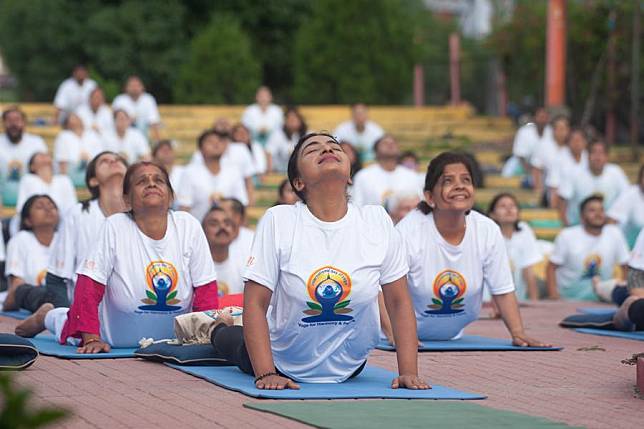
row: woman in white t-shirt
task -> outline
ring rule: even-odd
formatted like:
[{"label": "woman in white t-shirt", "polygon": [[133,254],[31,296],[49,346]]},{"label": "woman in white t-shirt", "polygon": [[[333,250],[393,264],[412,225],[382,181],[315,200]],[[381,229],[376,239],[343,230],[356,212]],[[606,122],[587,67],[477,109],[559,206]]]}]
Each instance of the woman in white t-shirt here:
[{"label": "woman in white t-shirt", "polygon": [[149,145],[147,140],[143,133],[136,128],[132,127],[132,120],[128,112],[122,109],[114,109],[114,115],[115,127],[114,132],[105,134],[105,149],[121,154],[129,163],[134,163],[138,161],[147,161],[151,159]]},{"label": "woman in white t-shirt", "polygon": [[270,158],[264,149],[261,144],[251,141],[251,134],[247,127],[240,123],[238,123],[232,127],[231,134],[233,145],[238,144],[242,145],[250,153],[253,163],[255,175],[261,177],[268,171],[270,163]]},{"label": "woman in white t-shirt", "polygon": [[478,319],[482,303],[484,287],[488,287],[515,345],[520,346],[548,346],[542,342],[526,335],[521,319],[505,244],[499,228],[492,220],[472,209],[474,202],[473,169],[470,158],[462,154],[446,152],[433,159],[429,165],[424,188],[425,201],[421,202],[418,208],[407,215],[396,227],[401,232],[407,251],[410,268],[408,276],[409,288],[414,305],[420,340],[448,340],[458,338],[467,325]]},{"label": "woman in white t-shirt", "polygon": [[639,233],[644,227],[644,165],[642,165],[639,171],[637,183],[630,186],[619,195],[608,211],[607,215],[611,221],[618,223],[623,230],[630,248],[634,245]]},{"label": "woman in white t-shirt", "polygon": [[59,173],[68,175],[73,180],[75,184],[82,185],[87,164],[93,157],[103,150],[103,145],[98,134],[94,130],[85,128],[82,121],[78,115],[71,113],[66,118],[63,125],[64,129],[57,135],[54,145],[54,160],[57,164]]},{"label": "woman in white t-shirt", "polygon": [[123,181],[123,198],[131,209],[128,213],[117,213],[106,220],[94,249],[77,270],[78,277],[71,309],[55,308],[50,304],[45,304],[31,317],[20,324],[17,330],[21,335],[32,336],[46,328],[52,332],[60,343],[81,344],[78,353],[97,353],[107,351],[112,347],[136,347],[143,336],[160,339],[173,337],[173,317],[189,311],[206,311],[217,307],[217,288],[215,271],[205,236],[198,221],[186,213],[170,211],[173,193],[167,173],[161,166],[148,162],[133,164],[128,170]]},{"label": "woman in white t-shirt", "polygon": [[508,193],[500,193],[493,198],[489,206],[488,215],[500,226],[509,259],[515,286],[517,298],[521,301],[528,299],[533,300],[539,300],[539,291],[534,270],[534,266],[544,259],[539,249],[535,234],[527,223],[519,220],[519,205],[515,196]]},{"label": "woman in white t-shirt", "polygon": [[35,287],[39,288],[44,287],[51,247],[59,220],[58,208],[52,198],[48,195],[38,194],[27,199],[22,208],[20,215],[20,230],[9,242],[7,248],[6,275],[8,279],[8,293],[3,305],[3,311],[16,310],[23,308],[33,312],[38,308],[36,296],[30,292]]},{"label": "woman in white t-shirt", "polygon": [[285,121],[283,127],[273,132],[266,146],[266,150],[270,154],[271,166],[271,170],[283,173],[286,172],[288,161],[294,147],[299,139],[306,134],[307,126],[304,118],[297,108],[293,107],[288,107],[285,112]]},{"label": "woman in white t-shirt", "polygon": [[244,327],[218,325],[211,336],[215,349],[244,372],[255,376],[255,386],[260,389],[299,388],[295,381],[318,383],[340,383],[360,373],[370,352],[377,345],[379,338],[378,292],[381,286],[392,317],[397,348],[400,375],[392,383],[393,388],[427,389],[427,384],[417,376],[417,344],[414,319],[405,279],[407,267],[399,235],[382,207],[357,207],[347,201],[346,192],[350,170],[349,160],[337,141],[329,134],[313,133],[305,136],[298,142],[289,161],[289,180],[302,201],[292,205],[281,205],[270,208],[260,221],[245,274],[244,307]]}]

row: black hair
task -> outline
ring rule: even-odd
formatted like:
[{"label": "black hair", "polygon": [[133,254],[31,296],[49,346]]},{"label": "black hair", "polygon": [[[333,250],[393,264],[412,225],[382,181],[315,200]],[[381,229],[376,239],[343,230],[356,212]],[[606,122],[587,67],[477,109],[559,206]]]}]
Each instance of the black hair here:
[{"label": "black hair", "polygon": [[587,148],[588,152],[590,153],[591,151],[593,146],[598,145],[599,145],[603,146],[604,150],[608,155],[609,151],[609,146],[607,142],[602,138],[597,137],[589,142]]},{"label": "black hair", "polygon": [[54,201],[49,195],[45,194],[35,194],[28,198],[23,205],[20,214],[20,223],[19,230],[31,231],[33,228],[26,224],[30,216],[30,212],[32,207],[37,200],[43,198],[47,199],[58,209],[57,205]]},{"label": "black hair", "polygon": [[288,162],[287,173],[288,179],[294,191],[302,202],[306,203],[306,196],[304,191],[297,190],[294,181],[301,176],[297,165],[299,158],[301,149],[304,143],[313,137],[320,136],[327,137],[336,143],[340,144],[335,137],[328,133],[322,132],[311,132],[300,137],[291,154]]},{"label": "black hair", "polygon": [[201,149],[205,140],[209,137],[213,135],[214,135],[221,139],[225,140],[229,140],[231,138],[230,137],[227,133],[217,130],[213,128],[209,128],[201,133],[198,137],[197,141],[197,145],[198,149]]},{"label": "black hair", "polygon": [[570,126],[570,120],[568,116],[567,115],[559,114],[552,118],[550,122],[553,127],[558,122],[564,120],[562,121],[566,121]]},{"label": "black hair", "polygon": [[[424,191],[431,192],[438,183],[440,178],[443,174],[446,166],[454,164],[463,164],[466,168],[472,179],[474,185],[475,187],[474,172],[473,174],[474,169],[471,157],[459,152],[443,152],[436,157],[429,163],[425,179]],[[429,214],[433,210],[426,201],[422,200],[417,207],[423,214]]]},{"label": "black hair", "polygon": [[411,151],[404,151],[406,152],[402,152],[399,157],[399,161],[403,161],[401,160],[405,158],[410,158],[414,159],[414,161],[418,163],[419,161],[419,159],[415,152]]},{"label": "black hair", "polygon": [[[510,198],[514,203],[519,211],[520,209],[519,201],[514,194],[506,192],[502,192],[494,196],[490,203],[487,213],[488,217],[492,218],[491,214],[493,213],[497,205],[501,199],[506,198]],[[514,225],[514,231],[521,231],[518,218]],[[497,224],[499,223],[493,219]]]},{"label": "black hair", "polygon": [[172,141],[167,139],[163,139],[158,142],[153,148],[151,153],[153,158],[155,158],[159,150],[164,147],[168,147],[174,150],[173,142]]},{"label": "black hair", "polygon": [[340,143],[344,150],[344,146],[349,146],[354,155],[355,159],[351,164],[350,178],[353,178],[356,173],[361,170],[363,166],[361,160],[360,153],[356,149],[350,142],[345,140],[341,140]]},{"label": "black hair", "polygon": [[584,210],[589,203],[597,201],[603,204],[604,200],[603,196],[602,196],[598,194],[593,194],[583,200],[580,205],[580,213],[583,213]]},{"label": "black hair", "polygon": [[124,165],[127,169],[128,165],[127,160],[119,154],[112,151],[103,151],[98,154],[88,163],[85,174],[85,182],[87,189],[90,193],[90,198],[87,199],[81,202],[81,209],[84,211],[88,211],[90,202],[99,198],[100,196],[100,190],[99,186],[90,186],[90,180],[96,177],[96,169],[98,161],[102,156],[109,154],[116,156]]},{"label": "black hair", "polygon": [[36,174],[36,172],[33,167],[33,163],[34,163],[36,158],[41,155],[49,155],[45,152],[36,152],[32,154],[33,155],[29,158],[28,165],[28,169],[29,173],[34,174]]},{"label": "black hair", "polygon": [[295,114],[298,118],[300,122],[300,128],[296,131],[299,137],[307,133],[307,124],[303,116],[296,106],[290,106],[285,109],[284,114],[285,122],[284,120],[283,131],[287,138],[291,138],[293,133],[289,132],[286,126],[286,116],[290,113]]},{"label": "black hair", "polygon": [[376,155],[378,151],[378,146],[379,146],[381,142],[388,138],[393,140],[393,141],[397,143],[396,139],[391,135],[389,134],[385,134],[376,140],[373,146],[373,151]]},{"label": "black hair", "polygon": [[19,106],[15,105],[11,105],[13,106],[10,106],[2,112],[2,120],[6,122],[8,115],[15,112],[20,114],[23,120],[26,121],[27,117],[24,111],[21,110]]},{"label": "black hair", "polygon": [[226,213],[225,209],[216,203],[215,203],[210,206],[210,207],[201,220],[202,227],[204,226],[206,218],[213,212],[217,211],[221,211],[225,213]]},{"label": "black hair", "polygon": [[248,137],[248,142],[235,141],[237,142],[235,143],[242,143],[248,149],[252,156],[252,135],[249,129],[245,125],[241,123],[237,123],[231,127],[230,138],[234,140],[234,135],[238,130],[242,129],[246,130]]},{"label": "black hair", "polygon": [[120,112],[124,113],[129,119],[132,119],[132,117],[129,112],[122,108],[116,108],[118,109],[114,109],[112,115],[115,120],[117,115]]},{"label": "black hair", "polygon": [[229,202],[231,205],[232,210],[236,213],[243,219],[245,219],[246,215],[246,208],[243,203],[239,200],[235,198],[224,198],[220,201],[223,202]]},{"label": "black hair", "polygon": [[573,134],[580,134],[586,141],[587,143],[589,140],[589,136],[587,132],[584,128],[580,127],[571,127],[571,128],[566,141],[566,144],[569,144],[572,138]]},{"label": "black hair", "polygon": [[[160,170],[163,176],[169,191],[171,198],[174,199],[175,195],[167,170],[162,166],[155,162],[151,161],[140,161],[136,163],[129,166],[124,177],[123,186],[123,195],[129,195],[132,186],[131,182],[133,179],[133,177],[139,169],[145,167],[149,166],[153,166]],[[131,209],[128,213],[133,218],[133,212]]]},{"label": "black hair", "polygon": [[279,185],[278,190],[278,197],[281,199],[285,191],[286,187],[289,183],[289,180],[287,179],[283,179]]}]

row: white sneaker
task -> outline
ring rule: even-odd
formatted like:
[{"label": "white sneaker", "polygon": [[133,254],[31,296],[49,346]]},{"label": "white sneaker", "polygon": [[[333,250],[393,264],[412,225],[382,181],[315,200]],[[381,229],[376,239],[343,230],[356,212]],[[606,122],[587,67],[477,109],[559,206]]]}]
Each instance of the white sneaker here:
[{"label": "white sneaker", "polygon": [[227,307],[223,309],[188,313],[175,317],[174,322],[174,329],[176,338],[180,344],[210,344],[212,331],[219,325],[224,324],[228,326],[238,325],[242,325],[242,317],[243,309],[240,307]]}]

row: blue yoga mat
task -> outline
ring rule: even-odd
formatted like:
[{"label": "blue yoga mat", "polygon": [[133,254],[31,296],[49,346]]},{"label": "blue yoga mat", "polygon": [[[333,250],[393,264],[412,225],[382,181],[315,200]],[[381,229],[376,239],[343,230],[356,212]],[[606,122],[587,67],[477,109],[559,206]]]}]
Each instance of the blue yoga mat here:
[{"label": "blue yoga mat", "polygon": [[618,310],[614,307],[579,307],[581,308],[577,308],[577,312],[584,314],[599,315],[612,315]]},{"label": "blue yoga mat", "polygon": [[608,330],[589,328],[579,328],[575,331],[582,333],[603,336],[622,338],[631,340],[635,340],[644,341],[644,331],[639,331],[629,332],[612,330]]},{"label": "blue yoga mat", "polygon": [[395,373],[378,367],[368,366],[356,377],[340,384],[318,383],[300,383],[300,390],[264,390],[255,388],[254,379],[250,375],[242,373],[237,367],[183,366],[166,363],[166,365],[210,382],[224,388],[242,393],[252,397],[270,399],[347,399],[370,398],[413,399],[486,399],[484,395],[463,392],[443,386],[433,385],[431,390],[390,389],[391,381],[396,377]]},{"label": "blue yoga mat", "polygon": [[76,353],[77,347],[69,345],[62,345],[57,342],[51,334],[41,334],[29,340],[36,346],[36,347],[41,354],[66,359],[103,359],[126,358],[134,358],[134,352],[138,348],[114,348],[108,353],[86,354]]},{"label": "blue yoga mat", "polygon": [[21,320],[23,320],[30,316],[32,313],[24,309],[19,309],[21,310],[11,311],[0,311],[0,316],[2,316],[16,319]]},{"label": "blue yoga mat", "polygon": [[[562,347],[551,347],[547,348],[535,347],[521,347],[512,345],[511,339],[500,339],[469,335],[465,335],[458,340],[438,341],[423,341],[419,351],[553,351],[562,350]],[[395,347],[383,340],[382,339],[376,348],[382,350],[391,351],[395,351]]]}]

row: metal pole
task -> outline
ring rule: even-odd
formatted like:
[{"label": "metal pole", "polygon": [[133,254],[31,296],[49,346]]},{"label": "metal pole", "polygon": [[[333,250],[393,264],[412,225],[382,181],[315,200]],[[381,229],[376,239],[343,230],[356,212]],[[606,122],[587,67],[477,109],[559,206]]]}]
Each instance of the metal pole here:
[{"label": "metal pole", "polygon": [[545,104],[549,107],[556,107],[565,105],[565,77],[566,55],[566,5],[565,0],[549,0],[547,18],[546,68],[546,82],[545,89],[546,97]]}]

